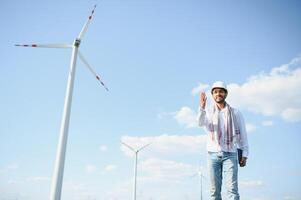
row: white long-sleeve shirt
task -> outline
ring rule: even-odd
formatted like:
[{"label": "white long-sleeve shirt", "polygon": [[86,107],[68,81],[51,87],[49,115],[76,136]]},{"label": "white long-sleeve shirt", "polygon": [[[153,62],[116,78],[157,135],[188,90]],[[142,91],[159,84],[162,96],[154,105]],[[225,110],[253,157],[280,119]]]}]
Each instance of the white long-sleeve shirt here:
[{"label": "white long-sleeve shirt", "polygon": [[[229,148],[226,144],[224,140],[220,140],[219,144],[216,140],[212,140],[211,135],[209,124],[212,123],[214,114],[212,109],[207,110],[207,111],[199,107],[199,112],[197,120],[200,127],[204,127],[207,133],[207,151],[212,152],[221,152],[219,151],[228,152],[236,152],[238,147],[239,148],[243,150],[243,157],[248,157],[249,153],[247,134],[244,119],[242,115],[238,110],[233,108],[233,114],[235,115],[235,119],[237,120],[236,124],[237,124],[240,131],[240,138],[238,141],[235,135],[230,150]],[[223,109],[218,111],[219,123],[220,128],[221,132],[221,138],[224,138],[225,130],[226,117],[225,114],[225,109]]]}]

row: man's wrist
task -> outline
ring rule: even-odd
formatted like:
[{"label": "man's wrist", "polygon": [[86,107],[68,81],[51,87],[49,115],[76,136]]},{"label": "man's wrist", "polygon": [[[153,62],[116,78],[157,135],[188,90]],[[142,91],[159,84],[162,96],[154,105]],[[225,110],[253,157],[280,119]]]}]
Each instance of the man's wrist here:
[{"label": "man's wrist", "polygon": [[204,110],[206,109],[201,106],[199,106],[199,111],[206,111]]}]

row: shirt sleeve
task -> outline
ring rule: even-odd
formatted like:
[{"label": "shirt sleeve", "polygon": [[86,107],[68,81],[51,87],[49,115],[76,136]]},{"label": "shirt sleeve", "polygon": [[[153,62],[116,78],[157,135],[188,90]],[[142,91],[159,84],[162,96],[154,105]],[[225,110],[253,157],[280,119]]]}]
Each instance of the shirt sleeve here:
[{"label": "shirt sleeve", "polygon": [[204,109],[200,107],[199,108],[199,112],[197,118],[198,124],[199,126],[204,128],[208,130],[208,131],[210,130],[209,127],[209,122],[207,114],[205,109]]},{"label": "shirt sleeve", "polygon": [[238,147],[239,148],[243,150],[243,152],[242,156],[244,157],[248,157],[249,153],[249,148],[247,135],[245,122],[243,117],[241,113],[238,110],[237,112],[237,118],[238,124],[240,131],[240,138],[237,143]]}]

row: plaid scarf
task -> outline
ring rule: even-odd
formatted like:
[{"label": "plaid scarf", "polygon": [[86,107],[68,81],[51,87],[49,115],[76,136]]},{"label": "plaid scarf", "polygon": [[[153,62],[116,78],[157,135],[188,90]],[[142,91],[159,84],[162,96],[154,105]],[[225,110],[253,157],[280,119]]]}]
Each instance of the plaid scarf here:
[{"label": "plaid scarf", "polygon": [[222,143],[227,146],[227,150],[232,149],[233,145],[233,139],[235,135],[236,137],[236,141],[240,141],[240,132],[236,118],[232,107],[226,103],[225,108],[225,119],[224,123],[225,129],[224,127],[225,132],[222,139],[221,124],[220,125],[219,110],[217,106],[218,105],[213,106],[212,114],[212,120],[209,124],[209,128],[212,140],[218,143],[219,146],[221,146],[221,142]]}]

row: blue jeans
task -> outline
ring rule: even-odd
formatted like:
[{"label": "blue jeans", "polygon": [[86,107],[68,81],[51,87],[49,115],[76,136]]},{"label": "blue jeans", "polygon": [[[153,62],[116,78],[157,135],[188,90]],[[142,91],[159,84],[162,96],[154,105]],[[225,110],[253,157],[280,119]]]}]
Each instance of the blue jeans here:
[{"label": "blue jeans", "polygon": [[238,200],[240,199],[238,191],[238,164],[237,153],[227,152],[208,152],[208,166],[210,177],[211,187],[210,192],[211,200],[222,200],[221,193],[223,174],[225,177],[226,185],[228,200]]}]

